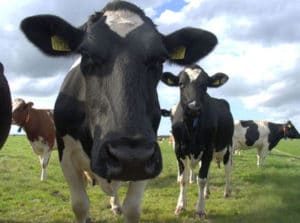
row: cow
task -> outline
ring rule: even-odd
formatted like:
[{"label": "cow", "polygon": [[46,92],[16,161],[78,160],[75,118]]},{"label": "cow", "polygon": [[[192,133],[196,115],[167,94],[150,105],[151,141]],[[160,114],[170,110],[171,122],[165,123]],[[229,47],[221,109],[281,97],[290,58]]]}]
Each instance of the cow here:
[{"label": "cow", "polygon": [[41,181],[45,180],[47,176],[46,169],[50,159],[51,153],[57,147],[56,142],[56,138],[54,122],[53,115],[53,110],[47,109],[39,109],[33,108],[33,102],[26,102],[20,98],[16,98],[13,103],[12,112],[12,123],[20,127],[19,130],[23,129],[33,149],[34,153],[39,156],[40,163],[42,170],[40,179]]},{"label": "cow", "polygon": [[[158,127],[161,119],[157,88],[162,73],[163,63],[167,61],[180,65],[186,65],[197,61],[211,52],[217,43],[217,38],[213,33],[203,30],[190,27],[183,28],[167,35],[161,34],[152,21],[139,7],[131,3],[123,1],[111,1],[103,9],[90,16],[87,22],[77,28],[61,18],[51,15],[39,15],[26,18],[21,22],[21,28],[27,38],[43,52],[51,56],[65,56],[77,54],[81,56],[68,73],[62,85],[55,103],[54,112],[54,117],[60,164],[64,175],[70,189],[72,207],[77,223],[85,223],[89,217],[89,202],[87,193],[85,188],[86,182],[83,172],[87,173],[108,195],[112,196],[112,208],[115,213],[123,213],[126,222],[139,222],[141,210],[141,203],[147,181],[159,175],[162,169],[162,160],[160,148],[156,140]],[[117,193],[120,182],[129,181],[126,196],[121,207],[118,200]]]},{"label": "cow", "polygon": [[234,123],[233,148],[233,151],[236,153],[243,149],[257,148],[257,166],[262,167],[265,159],[267,155],[278,143],[282,139],[288,139],[286,138],[295,139],[300,139],[300,134],[290,120],[285,123],[275,123],[267,121],[243,120],[235,120]]},{"label": "cow", "polygon": [[169,116],[171,113],[172,131],[175,141],[175,151],[179,169],[180,179],[180,191],[176,208],[174,213],[177,215],[183,212],[187,205],[186,190],[188,179],[188,159],[189,164],[192,169],[201,161],[201,166],[198,175],[199,194],[195,212],[195,216],[202,218],[206,218],[205,205],[205,197],[209,192],[206,187],[210,164],[214,156],[219,162],[222,158],[225,166],[226,184],[224,193],[225,197],[229,196],[231,191],[230,184],[230,178],[232,162],[232,152],[233,118],[230,109],[229,103],[223,99],[212,98],[207,92],[207,87],[221,87],[228,79],[228,75],[221,73],[217,73],[211,77],[200,66],[194,64],[187,67],[183,70],[177,76],[169,72],[162,73],[162,81],[170,86],[180,86],[180,103],[170,111],[162,110],[162,116]]},{"label": "cow", "polygon": [[4,67],[2,63],[0,63],[0,99],[1,97],[0,106],[0,149],[1,149],[5,142],[8,136],[10,130],[11,122],[11,115],[12,117],[11,110],[11,97],[10,90],[7,79],[4,75]]},{"label": "cow", "polygon": [[2,63],[0,63],[0,96],[1,100],[0,109],[0,149],[1,149],[5,142],[8,136],[10,128],[11,122],[11,98],[10,91],[8,83],[4,74],[4,67]]}]

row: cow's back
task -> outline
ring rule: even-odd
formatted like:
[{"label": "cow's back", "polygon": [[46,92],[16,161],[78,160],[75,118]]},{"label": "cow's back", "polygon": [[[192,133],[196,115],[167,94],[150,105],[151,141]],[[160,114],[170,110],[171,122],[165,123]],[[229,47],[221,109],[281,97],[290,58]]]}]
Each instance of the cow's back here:
[{"label": "cow's back", "polygon": [[270,133],[270,131],[268,127],[268,123],[266,121],[244,120],[236,120],[234,123],[234,130],[233,141],[235,149],[244,148],[261,147],[265,144],[268,143],[268,137]]}]

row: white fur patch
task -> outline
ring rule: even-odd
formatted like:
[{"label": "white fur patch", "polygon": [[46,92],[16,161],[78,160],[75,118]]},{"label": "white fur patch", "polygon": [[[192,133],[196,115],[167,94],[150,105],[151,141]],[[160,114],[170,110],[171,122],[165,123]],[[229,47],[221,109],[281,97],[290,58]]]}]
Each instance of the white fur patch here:
[{"label": "white fur patch", "polygon": [[47,150],[49,150],[49,146],[46,144],[45,143],[45,142],[42,137],[38,137],[38,140],[32,141],[30,141],[30,143],[34,151],[37,155],[40,155],[45,154],[43,153]]},{"label": "white fur patch", "polygon": [[203,152],[199,152],[201,153],[197,156],[199,157],[194,157],[192,154],[190,161],[190,165],[193,170],[196,166],[197,165],[198,165],[203,155]]},{"label": "white fur patch", "polygon": [[94,177],[99,184],[103,190],[105,192],[109,195],[113,195],[113,191],[110,184],[103,178],[93,173],[90,168],[90,160],[89,158],[84,151],[82,145],[80,141],[75,139],[71,136],[67,135],[63,137],[63,141],[65,146],[63,153],[62,165],[64,165],[69,166],[68,162],[71,162],[74,169],[70,170],[66,167],[65,174],[70,174],[71,177],[75,170],[76,171],[81,171],[83,175],[84,173]]},{"label": "white fur patch", "polygon": [[185,71],[187,74],[191,82],[197,79],[201,73],[203,71],[200,69],[194,69],[189,68],[185,69]]},{"label": "white fur patch", "polygon": [[105,23],[109,26],[112,31],[116,33],[120,36],[124,37],[128,36],[126,35],[131,32],[144,23],[140,16],[130,11],[124,10],[119,10],[117,11],[106,11],[104,14],[106,17]]},{"label": "white fur patch", "polygon": [[24,100],[19,98],[18,98],[14,100],[12,107],[12,112],[14,112],[23,102],[24,104]]},{"label": "white fur patch", "polygon": [[172,106],[171,111],[171,115],[173,118],[175,114],[179,104],[175,104],[177,105]]}]

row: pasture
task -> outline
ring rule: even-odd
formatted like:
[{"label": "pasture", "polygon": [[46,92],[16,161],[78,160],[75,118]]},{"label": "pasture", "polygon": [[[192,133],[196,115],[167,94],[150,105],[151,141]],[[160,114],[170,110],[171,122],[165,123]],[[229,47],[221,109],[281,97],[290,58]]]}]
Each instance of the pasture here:
[{"label": "pasture", "polygon": [[[211,194],[206,203],[208,218],[202,221],[193,218],[194,207],[198,193],[198,186],[194,184],[188,186],[188,210],[180,217],[173,215],[175,209],[179,188],[176,181],[177,175],[177,167],[173,150],[167,140],[161,143],[163,158],[163,171],[157,179],[150,181],[144,194],[141,222],[174,223],[208,222],[213,223],[251,223],[255,222],[274,223],[291,223],[300,222],[300,140],[282,140],[272,153],[267,156],[264,168],[256,168],[256,150],[242,151],[240,156],[234,154],[234,167],[232,173],[232,194],[230,198],[224,198],[223,193],[225,182],[223,166],[217,170],[216,162],[212,162],[210,180],[211,184]],[[0,152],[0,223],[27,223],[31,222],[40,223],[66,223],[73,222],[74,218],[70,205],[69,190],[60,168],[56,150],[52,155],[48,168],[48,179],[44,182],[40,182],[40,166],[37,156],[33,152],[25,136],[9,136],[8,140]],[[88,191],[90,198],[90,212],[93,222],[97,223],[104,222],[111,223],[124,221],[122,217],[114,216],[107,207],[109,203],[109,197],[102,192],[99,187],[88,185]],[[120,198],[124,197],[125,189],[123,186],[120,191]]]}]

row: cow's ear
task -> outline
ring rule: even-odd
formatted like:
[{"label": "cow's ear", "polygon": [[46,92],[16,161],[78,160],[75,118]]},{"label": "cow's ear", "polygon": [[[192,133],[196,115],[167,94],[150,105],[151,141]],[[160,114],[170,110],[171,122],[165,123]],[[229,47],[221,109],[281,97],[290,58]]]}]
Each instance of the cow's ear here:
[{"label": "cow's ear", "polygon": [[82,41],[85,32],[81,30],[74,27],[67,22],[60,18],[55,16],[49,15],[38,15],[36,16],[28,17],[24,19],[21,23],[21,29],[29,40],[42,51],[47,55],[56,56],[66,55],[76,51],[76,50]]},{"label": "cow's ear", "polygon": [[212,33],[204,30],[192,28],[184,28],[165,36],[165,44],[169,54],[169,61],[181,65],[188,65],[196,62],[205,56],[213,50],[217,43],[217,37]]},{"label": "cow's ear", "polygon": [[165,109],[161,109],[161,115],[165,117],[169,117],[171,114],[171,112],[170,111]]},{"label": "cow's ear", "polygon": [[217,73],[210,77],[210,78],[209,82],[208,87],[219,87],[226,83],[229,78],[226,74],[222,73]]},{"label": "cow's ear", "polygon": [[164,72],[161,77],[161,81],[164,83],[169,86],[179,86],[179,77],[175,75],[170,72]]},{"label": "cow's ear", "polygon": [[34,103],[33,102],[30,102],[26,103],[26,108],[30,108],[31,109],[33,107]]}]

